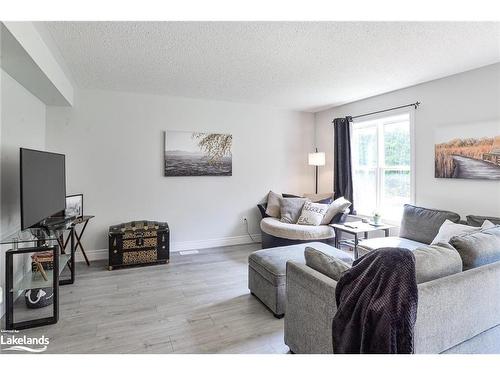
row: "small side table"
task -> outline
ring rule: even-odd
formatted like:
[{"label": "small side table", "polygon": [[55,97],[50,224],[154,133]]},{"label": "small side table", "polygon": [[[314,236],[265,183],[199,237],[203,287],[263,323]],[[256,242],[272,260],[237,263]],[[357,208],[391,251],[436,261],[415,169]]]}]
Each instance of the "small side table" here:
[{"label": "small side table", "polygon": [[[335,247],[339,248],[342,243],[348,243],[354,245],[354,259],[358,259],[359,255],[358,253],[359,235],[363,233],[364,239],[368,239],[368,233],[380,230],[384,230],[385,237],[388,237],[390,229],[397,226],[387,224],[375,225],[368,223],[364,223],[360,221],[355,222],[349,222],[342,224],[331,224],[330,226],[334,228],[335,232]],[[354,235],[354,240],[342,240],[341,236],[343,232],[348,233]]]}]

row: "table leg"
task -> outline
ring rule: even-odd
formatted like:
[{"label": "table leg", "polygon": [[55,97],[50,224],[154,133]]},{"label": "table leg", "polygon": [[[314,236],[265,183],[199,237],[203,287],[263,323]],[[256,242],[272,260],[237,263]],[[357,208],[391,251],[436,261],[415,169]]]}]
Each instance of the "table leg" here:
[{"label": "table leg", "polygon": [[359,243],[358,237],[358,233],[354,234],[354,260],[357,260],[359,256],[358,251],[358,241]]},{"label": "table leg", "polygon": [[5,267],[6,271],[5,287],[6,295],[5,299],[6,303],[6,311],[5,315],[6,323],[6,330],[12,330],[14,325],[14,293],[13,289],[14,285],[13,279],[14,275],[13,270],[13,254],[7,251],[6,256],[6,263]]},{"label": "table leg", "polygon": [[337,229],[338,228],[334,228],[335,234],[335,247],[338,248],[339,248],[341,237],[341,235],[342,231]]},{"label": "table leg", "polygon": [[65,254],[64,238],[64,234],[62,234],[58,237],[57,241],[61,249],[61,254]]},{"label": "table leg", "polygon": [[64,247],[63,245],[64,252],[65,251],[70,240],[70,236],[69,235],[64,243]]},{"label": "table leg", "polygon": [[88,221],[85,221],[84,225],[80,233],[81,234],[79,234],[75,232],[76,241],[75,252],[79,247],[81,250],[83,255],[86,262],[87,266],[90,266],[90,263],[84,249],[82,244],[81,243],[81,239],[88,223]]},{"label": "table leg", "polygon": [[390,229],[384,229],[385,237],[389,237],[390,231]]},{"label": "table leg", "polygon": [[71,284],[73,284],[75,280],[75,274],[76,270],[75,263],[75,251],[76,251],[74,239],[75,227],[73,226],[70,231],[70,235],[71,239],[70,238],[71,254],[71,262],[70,260],[71,268]]}]

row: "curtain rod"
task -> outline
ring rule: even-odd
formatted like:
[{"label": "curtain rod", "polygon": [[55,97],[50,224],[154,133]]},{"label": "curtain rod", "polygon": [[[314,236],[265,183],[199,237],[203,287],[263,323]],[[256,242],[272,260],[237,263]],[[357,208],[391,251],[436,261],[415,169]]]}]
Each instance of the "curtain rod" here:
[{"label": "curtain rod", "polygon": [[363,117],[371,115],[385,112],[389,111],[403,108],[413,106],[416,110],[421,103],[417,101],[417,102],[409,104],[391,108],[377,111],[369,113],[359,115],[355,116],[347,116],[350,117],[352,119]]}]

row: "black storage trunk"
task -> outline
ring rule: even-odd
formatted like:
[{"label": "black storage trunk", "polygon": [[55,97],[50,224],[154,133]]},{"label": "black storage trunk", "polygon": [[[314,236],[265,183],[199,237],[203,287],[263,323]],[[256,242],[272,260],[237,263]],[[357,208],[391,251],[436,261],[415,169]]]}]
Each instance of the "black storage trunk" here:
[{"label": "black storage trunk", "polygon": [[108,269],[111,270],[118,267],[169,263],[169,228],[167,222],[145,221],[134,221],[109,227],[109,264]]}]

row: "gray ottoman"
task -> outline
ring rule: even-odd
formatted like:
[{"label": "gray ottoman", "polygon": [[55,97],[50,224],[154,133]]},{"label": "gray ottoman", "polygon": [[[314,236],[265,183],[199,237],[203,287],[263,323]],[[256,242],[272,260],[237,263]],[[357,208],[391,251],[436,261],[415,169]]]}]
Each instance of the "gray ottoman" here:
[{"label": "gray ottoman", "polygon": [[352,263],[352,257],[347,253],[324,243],[318,242],[311,242],[309,243],[266,249],[253,252],[249,257],[248,280],[248,286],[252,294],[271,310],[276,318],[282,318],[285,312],[286,264],[289,260],[304,264],[304,249],[309,246],[333,256],[347,261]]}]

